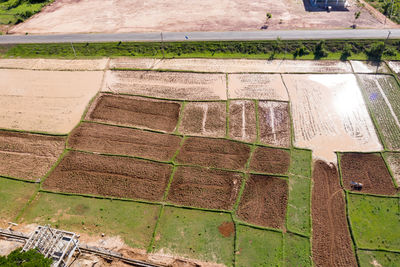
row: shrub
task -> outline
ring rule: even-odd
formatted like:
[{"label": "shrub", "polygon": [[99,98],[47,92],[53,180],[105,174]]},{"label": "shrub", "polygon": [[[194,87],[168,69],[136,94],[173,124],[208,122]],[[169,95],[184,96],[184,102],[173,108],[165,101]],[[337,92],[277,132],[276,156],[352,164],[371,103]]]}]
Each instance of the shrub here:
[{"label": "shrub", "polygon": [[4,257],[0,256],[0,266],[9,267],[17,266],[28,267],[50,267],[52,260],[44,257],[43,255],[39,253],[34,250],[31,250],[26,252],[22,252],[21,248],[17,249],[12,252],[6,257]]},{"label": "shrub", "polygon": [[384,51],[385,51],[385,46],[384,42],[380,41],[382,42],[376,42],[372,44],[370,48],[366,50],[366,53],[369,58],[369,59],[376,60],[380,60],[382,56]]},{"label": "shrub", "polygon": [[320,42],[319,41],[315,47],[314,53],[315,57],[315,58],[319,59],[317,58],[327,57],[328,53],[325,47],[325,42],[326,41],[322,40]]},{"label": "shrub", "polygon": [[349,44],[345,44],[343,48],[343,49],[341,57],[342,60],[346,60],[350,55],[351,57],[352,50],[352,46]]}]

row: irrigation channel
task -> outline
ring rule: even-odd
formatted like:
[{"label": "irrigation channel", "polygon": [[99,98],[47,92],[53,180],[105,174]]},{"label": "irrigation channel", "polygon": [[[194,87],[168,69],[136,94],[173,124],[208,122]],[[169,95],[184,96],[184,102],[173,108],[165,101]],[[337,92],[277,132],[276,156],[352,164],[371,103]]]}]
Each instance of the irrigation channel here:
[{"label": "irrigation channel", "polygon": [[[93,247],[89,247],[85,245],[79,245],[79,250],[83,253],[96,255],[108,260],[117,260],[132,266],[143,267],[164,267],[161,265],[156,265],[136,260],[124,257],[120,254],[107,250],[99,248]],[[27,241],[30,237],[20,232],[13,231],[6,229],[0,229],[0,237],[4,237],[10,239]]]}]

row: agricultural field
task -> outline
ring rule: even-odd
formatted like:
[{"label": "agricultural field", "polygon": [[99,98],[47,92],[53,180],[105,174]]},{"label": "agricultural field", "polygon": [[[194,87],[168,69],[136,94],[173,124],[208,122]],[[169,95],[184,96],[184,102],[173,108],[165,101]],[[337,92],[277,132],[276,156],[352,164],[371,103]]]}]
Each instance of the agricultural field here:
[{"label": "agricultural field", "polygon": [[[54,96],[37,97],[43,90],[74,100],[73,108],[48,107],[51,113],[46,118],[28,115],[0,117],[0,200],[7,205],[0,205],[0,227],[5,228],[10,220],[19,223],[18,230],[30,229],[37,224],[47,224],[81,234],[81,243],[92,244],[143,260],[171,266],[193,265],[210,266],[398,266],[400,250],[398,231],[400,227],[399,193],[400,153],[389,146],[373,105],[366,98],[366,80],[371,91],[380,94],[392,118],[398,114],[399,87],[387,64],[380,66],[378,75],[371,71],[371,64],[366,62],[298,62],[283,62],[282,72],[266,73],[264,64],[274,66],[275,61],[248,61],[242,66],[235,60],[222,61],[227,69],[252,67],[250,72],[218,70],[210,71],[206,60],[199,61],[186,71],[188,60],[174,61],[179,71],[160,72],[152,68],[149,59],[132,60],[120,59],[102,59],[89,62],[35,60],[24,66],[23,61],[0,60],[1,72],[10,73],[7,82],[0,85],[0,101],[5,102],[17,92],[27,102],[13,113],[28,112],[30,99],[59,99]],[[38,79],[25,80],[16,78],[21,73],[37,72]],[[64,86],[54,81],[63,75],[71,75]],[[357,190],[350,185],[353,181],[364,184],[362,190]],[[298,73],[308,65],[314,73]],[[93,79],[90,83],[80,80],[85,74]],[[54,129],[65,129],[61,133],[42,126],[51,124]],[[131,64],[143,64],[138,71]],[[8,126],[11,119],[19,128]],[[117,71],[112,64],[121,64]]]}]

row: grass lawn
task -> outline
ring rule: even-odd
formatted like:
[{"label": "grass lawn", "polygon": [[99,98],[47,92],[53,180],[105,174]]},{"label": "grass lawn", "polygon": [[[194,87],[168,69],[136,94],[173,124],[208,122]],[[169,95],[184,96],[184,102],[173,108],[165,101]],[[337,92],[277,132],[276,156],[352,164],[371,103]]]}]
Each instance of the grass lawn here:
[{"label": "grass lawn", "polygon": [[379,266],[392,267],[396,267],[400,266],[400,253],[393,253],[381,251],[366,251],[360,250],[357,252],[360,264],[361,267],[365,267],[369,266],[374,267]]},{"label": "grass lawn", "polygon": [[312,156],[312,152],[308,150],[296,149],[292,149],[291,152],[291,165],[289,171],[289,173],[306,177],[311,177],[311,170]]},{"label": "grass lawn", "polygon": [[310,243],[310,239],[288,233],[284,235],[284,260],[285,266],[302,266],[300,267],[312,266],[311,252]]},{"label": "grass lawn", "polygon": [[78,196],[70,196],[41,192],[26,210],[21,218],[22,223],[27,223],[50,224],[54,227],[62,229],[84,233],[91,235],[98,235],[105,232],[108,236],[120,236],[129,246],[146,249],[150,244],[160,207],[160,206],[132,202],[90,198]]},{"label": "grass lawn", "polygon": [[239,267],[262,266],[282,266],[283,256],[283,238],[282,233],[271,231],[252,228],[247,226],[239,225],[237,231],[237,247],[238,251],[236,253],[236,266]]},{"label": "grass lawn", "polygon": [[21,210],[27,203],[30,198],[31,198],[38,187],[36,184],[19,181],[12,180],[4,178],[0,178],[0,224],[9,222],[14,220],[17,215]]},{"label": "grass lawn", "polygon": [[291,175],[289,179],[289,194],[287,216],[287,226],[288,230],[306,235],[310,235],[310,226],[311,228],[310,219],[310,179],[299,177],[300,176]]},{"label": "grass lawn", "polygon": [[165,207],[161,216],[155,237],[154,250],[156,252],[171,254],[189,258],[197,259],[203,261],[218,263],[222,263],[228,266],[232,266],[234,253],[234,229],[230,236],[225,237],[221,234],[218,227],[225,222],[232,222],[230,214],[170,207]]},{"label": "grass lawn", "polygon": [[400,221],[399,198],[387,198],[353,194],[348,194],[348,206],[351,225],[355,238],[357,244],[359,248],[374,249],[386,249],[400,251]]}]

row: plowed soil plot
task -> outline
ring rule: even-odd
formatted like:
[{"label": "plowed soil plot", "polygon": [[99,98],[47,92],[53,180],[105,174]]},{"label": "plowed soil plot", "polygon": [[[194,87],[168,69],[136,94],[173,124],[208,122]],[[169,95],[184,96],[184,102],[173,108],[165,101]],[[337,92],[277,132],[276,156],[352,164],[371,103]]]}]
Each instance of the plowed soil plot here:
[{"label": "plowed soil plot", "polygon": [[314,75],[284,75],[283,77],[288,89],[290,97],[294,131],[295,137],[295,145],[298,147],[312,149],[314,157],[320,158],[332,162],[336,162],[336,158],[335,151],[362,151],[366,152],[377,151],[382,149],[373,124],[364,101],[358,84],[355,76],[351,74],[316,74]]},{"label": "plowed soil plot", "polygon": [[45,175],[56,161],[63,151],[65,144],[65,138],[61,137],[57,137],[13,132],[0,131],[0,175],[33,180],[37,179]]},{"label": "plowed soil plot", "polygon": [[246,186],[239,205],[238,212],[238,216],[245,221],[254,224],[269,227],[278,228],[282,228],[284,225],[287,205],[288,185],[286,180],[270,176],[256,175],[251,175],[246,184]]},{"label": "plowed soil plot", "polygon": [[180,132],[187,135],[195,135],[215,137],[224,137],[226,134],[226,102],[190,102],[185,105],[181,124],[179,128]]},{"label": "plowed soil plot", "polygon": [[205,74],[193,73],[171,72],[137,71],[107,71],[103,91],[138,95],[142,95],[170,99],[193,100],[226,100],[226,76],[223,74]]},{"label": "plowed soil plot", "polygon": [[246,100],[232,100],[229,104],[229,136],[233,139],[239,140],[247,142],[255,142],[257,138],[257,126],[255,110],[255,102]]},{"label": "plowed soil plot", "polygon": [[106,156],[76,152],[70,152],[65,156],[61,162],[51,174],[44,182],[44,188],[61,192],[86,194],[138,199],[143,199],[153,201],[161,201],[170,177],[172,169],[171,165],[151,162],[123,157]]},{"label": "plowed soil plot", "polygon": [[350,235],[346,217],[344,194],[340,186],[338,172],[334,164],[329,165],[323,161],[317,161],[314,165],[313,175],[312,206],[312,216],[313,234],[312,241],[313,259],[316,266],[357,266],[355,256],[352,248]]},{"label": "plowed soil plot", "polygon": [[145,98],[122,96],[105,94],[100,96],[93,104],[91,109],[85,119],[96,121],[128,126],[134,126],[169,132],[173,132],[176,127],[178,120],[180,109],[180,104],[175,102],[159,101]]},{"label": "plowed soil plot", "polygon": [[388,152],[386,153],[385,153],[387,161],[393,174],[395,181],[396,179],[397,185],[398,186],[400,186],[400,153],[392,153]]},{"label": "plowed soil plot", "polygon": [[291,141],[290,121],[289,112],[289,108],[288,103],[281,102],[263,101],[259,101],[259,112],[260,134],[260,141],[265,144],[274,146],[285,147],[290,147]]},{"label": "plowed soil plot", "polygon": [[50,59],[0,59],[0,68],[18,69],[37,70],[69,70],[73,71],[80,70],[84,71],[87,70],[104,70],[109,59],[103,58],[105,59],[87,60],[72,60]]},{"label": "plowed soil plot", "polygon": [[383,159],[379,154],[346,153],[341,156],[341,168],[344,187],[349,190],[351,190],[351,181],[359,182],[363,184],[362,192],[366,193],[381,194],[391,195],[396,193],[396,190],[389,172]]},{"label": "plowed soil plot", "polygon": [[174,203],[189,206],[213,209],[223,209],[228,210],[232,208],[235,202],[241,186],[242,179],[242,175],[238,173],[228,171],[205,169],[207,168],[191,167],[179,167],[175,174],[169,191],[168,200]]},{"label": "plowed soil plot", "polygon": [[134,129],[90,123],[82,123],[79,127],[72,132],[68,141],[69,147],[79,150],[122,155],[127,155],[140,157],[163,161],[167,161],[171,160],[174,154],[178,149],[181,139],[180,137],[172,135],[157,133]]},{"label": "plowed soil plot", "polygon": [[253,171],[266,173],[279,174],[286,174],[288,170],[290,163],[290,155],[288,151],[283,150],[274,148],[264,147],[257,147],[252,158],[250,165],[250,169]]},{"label": "plowed soil plot", "polygon": [[243,169],[249,157],[250,151],[250,147],[242,143],[226,140],[195,137],[189,137],[184,143],[177,157],[177,162],[184,164],[197,165],[209,167],[238,170]]},{"label": "plowed soil plot", "polygon": [[285,87],[282,81],[280,74],[232,74],[228,76],[229,81],[228,90],[228,97],[231,98],[262,99],[267,100],[288,100],[288,95]]}]

